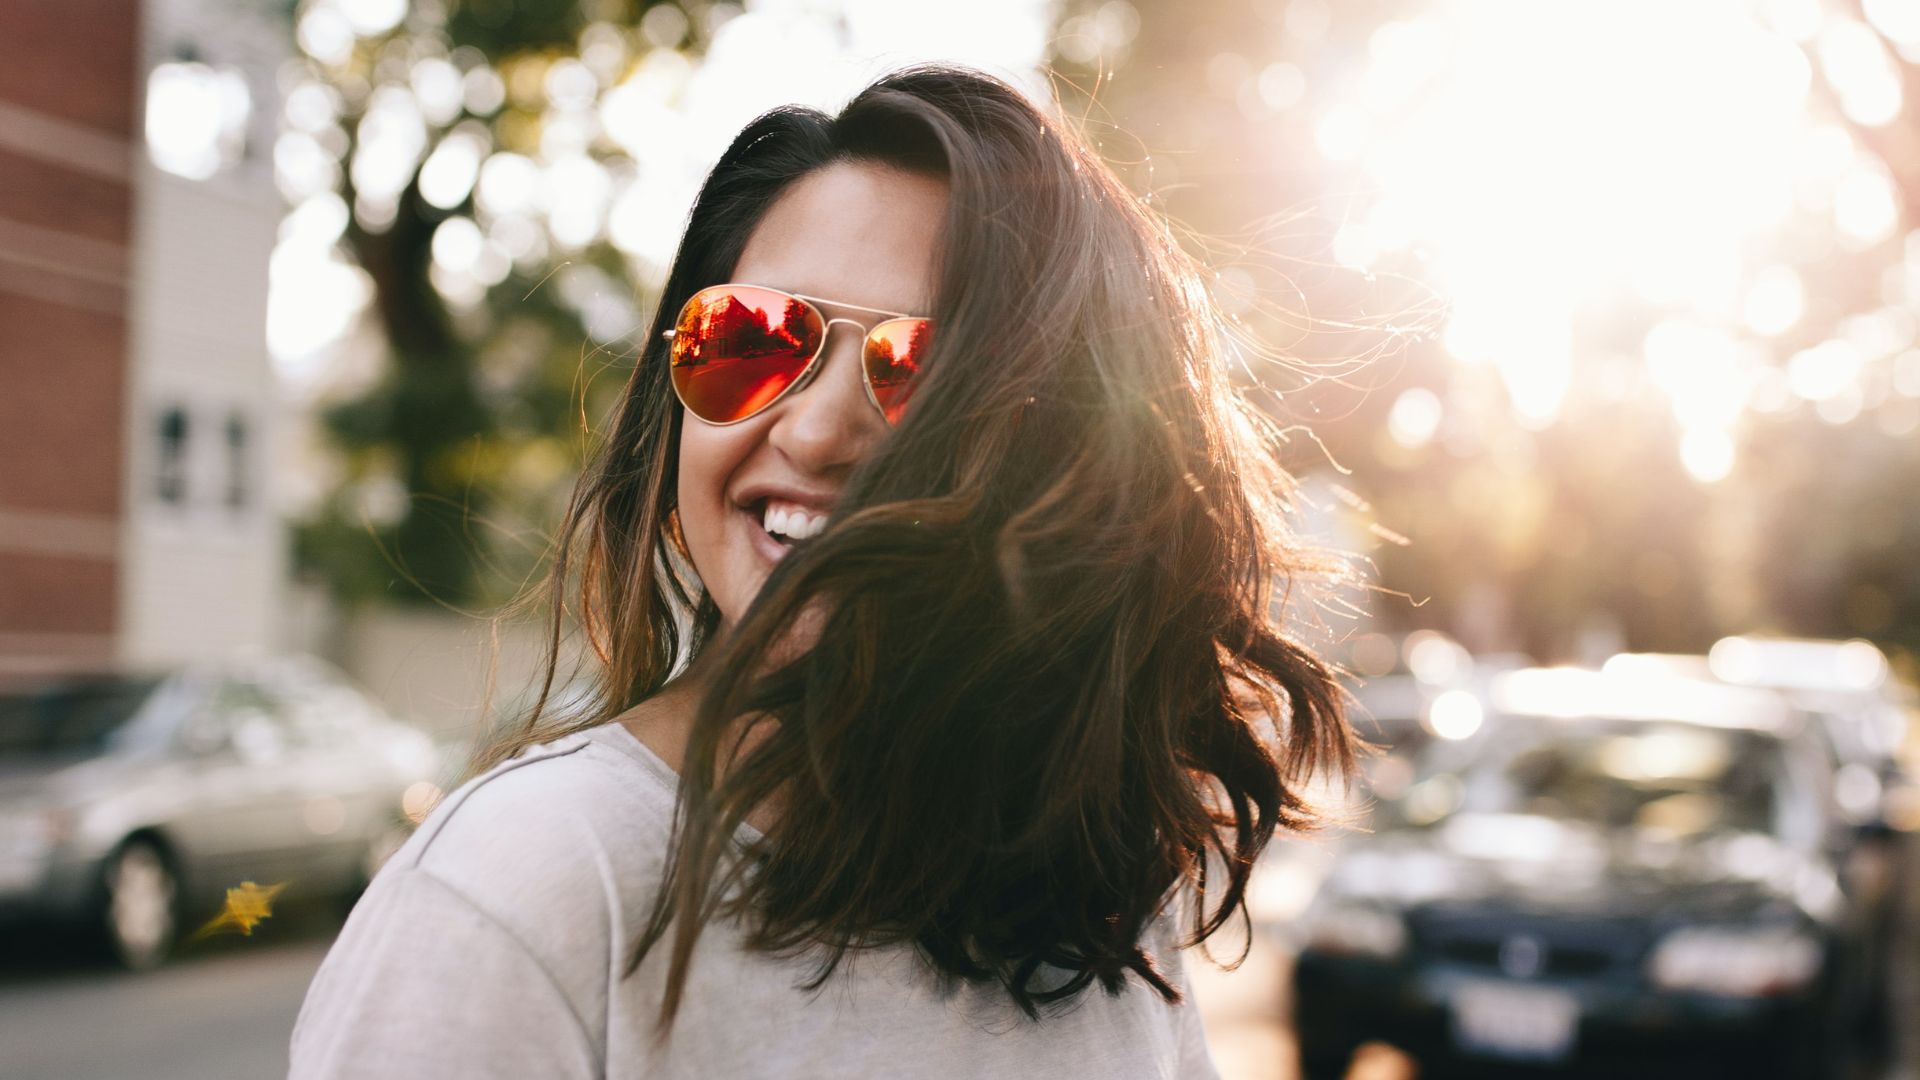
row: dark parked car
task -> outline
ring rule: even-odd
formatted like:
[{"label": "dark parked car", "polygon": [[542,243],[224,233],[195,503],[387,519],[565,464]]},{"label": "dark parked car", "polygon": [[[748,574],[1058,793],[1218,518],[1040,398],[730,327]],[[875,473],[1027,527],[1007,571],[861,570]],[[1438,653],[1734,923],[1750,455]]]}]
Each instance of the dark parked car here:
[{"label": "dark parked car", "polygon": [[1866,938],[1833,863],[1849,832],[1836,816],[1822,749],[1802,718],[1773,695],[1695,680],[1628,677],[1567,669],[1532,669],[1495,679],[1486,721],[1463,739],[1436,741],[1425,751],[1403,796],[1379,808],[1372,833],[1344,847],[1303,921],[1293,997],[1300,1050],[1309,1076],[1339,1076],[1354,1048],[1371,1039],[1396,1044],[1436,1071],[1522,1065],[1611,1076],[1641,1076],[1667,1066],[1684,1075],[1817,1076],[1844,1055],[1849,1018],[1863,1000]]},{"label": "dark parked car", "polygon": [[[1618,674],[1663,673],[1717,679],[1728,684],[1772,691],[1802,713],[1824,752],[1839,813],[1852,828],[1852,843],[1837,853],[1842,883],[1878,937],[1889,938],[1894,934],[1901,904],[1896,888],[1915,853],[1906,834],[1920,824],[1915,812],[1920,792],[1905,762],[1913,691],[1893,678],[1887,657],[1869,642],[1735,636],[1719,640],[1708,655],[1620,654],[1609,660],[1602,670]],[[1869,1027],[1883,1044],[1890,1034],[1893,952],[1884,948],[1873,953],[1871,979],[1877,995],[1869,1010]]]},{"label": "dark parked car", "polygon": [[91,923],[126,965],[140,969],[161,963],[184,928],[218,914],[228,890],[250,880],[263,887],[285,883],[275,899],[354,894],[439,796],[440,760],[427,736],[394,720],[327,665],[302,657],[162,672],[74,674],[0,684],[0,917]]}]

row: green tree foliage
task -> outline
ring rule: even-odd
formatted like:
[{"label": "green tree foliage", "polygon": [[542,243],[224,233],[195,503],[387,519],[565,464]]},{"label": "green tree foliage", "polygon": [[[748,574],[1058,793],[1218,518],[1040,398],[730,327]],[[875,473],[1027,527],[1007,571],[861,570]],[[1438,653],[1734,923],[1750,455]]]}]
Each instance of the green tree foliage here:
[{"label": "green tree foliage", "polygon": [[[560,250],[549,234],[526,241],[533,248],[452,302],[433,271],[436,230],[451,217],[479,217],[471,184],[455,203],[436,205],[422,193],[422,168],[449,137],[473,141],[481,157],[504,152],[539,161],[552,114],[548,77],[564,62],[573,74],[593,73],[590,93],[603,94],[641,58],[658,49],[698,55],[702,38],[683,6],[642,0],[450,0],[415,4],[404,22],[385,32],[357,37],[346,56],[304,56],[303,80],[323,88],[337,115],[325,141],[337,156],[336,191],[354,212],[341,243],[372,284],[369,314],[386,345],[386,362],[377,381],[354,396],[324,405],[321,421],[343,464],[342,480],[317,516],[297,527],[297,566],[324,579],[342,600],[483,606],[509,594],[536,565],[584,449],[583,423],[597,422],[624,376],[650,286],[602,236],[574,251]],[[401,113],[423,116],[425,143],[415,149],[399,192],[368,197],[361,154],[382,94],[416,97]],[[422,91],[422,68],[462,78],[458,108],[433,110]],[[613,169],[628,164],[620,148],[598,134],[587,145],[591,157]],[[598,48],[592,67],[580,63],[584,52]]]}]

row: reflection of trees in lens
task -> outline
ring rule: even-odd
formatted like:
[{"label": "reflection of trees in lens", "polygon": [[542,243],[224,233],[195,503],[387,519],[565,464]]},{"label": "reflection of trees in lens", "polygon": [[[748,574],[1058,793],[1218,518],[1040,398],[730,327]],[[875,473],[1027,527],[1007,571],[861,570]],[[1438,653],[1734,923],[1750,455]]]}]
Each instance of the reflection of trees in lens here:
[{"label": "reflection of trees in lens", "polygon": [[930,339],[930,325],[923,320],[912,324],[905,349],[896,350],[895,337],[900,331],[899,327],[885,329],[870,338],[868,349],[868,370],[876,389],[897,387],[910,381],[919,371],[919,360]]},{"label": "reflection of trees in lens", "polygon": [[779,353],[811,352],[808,342],[810,334],[808,309],[798,301],[789,299],[781,315],[780,325],[775,328],[771,307],[748,302],[729,291],[700,310],[683,336],[685,344],[676,341],[673,364],[677,367],[697,366],[712,362],[753,358]]},{"label": "reflection of trees in lens", "polygon": [[790,298],[787,302],[781,326],[778,333],[789,348],[805,352],[812,352],[808,340],[810,336],[810,311],[803,302]]},{"label": "reflection of trees in lens", "polygon": [[[924,351],[930,343],[931,325],[925,320],[899,320],[877,328],[868,338],[864,354],[866,371],[874,396],[890,421],[897,423],[902,414],[914,380],[919,372]],[[896,339],[905,334],[905,348],[899,346]]]},{"label": "reflection of trees in lens", "polygon": [[729,290],[717,294],[687,325],[685,351],[676,340],[673,365],[676,385],[684,399],[705,419],[728,423],[764,408],[801,374],[819,342],[820,324],[814,310],[801,300],[767,290]]}]

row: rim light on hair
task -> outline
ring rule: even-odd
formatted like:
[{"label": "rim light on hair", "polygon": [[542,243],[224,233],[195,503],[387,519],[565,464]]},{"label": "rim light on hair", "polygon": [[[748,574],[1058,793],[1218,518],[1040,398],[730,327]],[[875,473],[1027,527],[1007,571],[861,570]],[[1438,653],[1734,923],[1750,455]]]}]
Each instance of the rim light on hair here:
[{"label": "rim light on hair", "polygon": [[[961,68],[919,67],[881,78],[835,116],[791,107],[749,123],[714,167],[697,199],[643,354],[567,509],[548,578],[546,686],[529,716],[469,766],[481,770],[539,742],[614,719],[696,664],[704,674],[681,765],[679,812],[654,909],[624,969],[630,975],[657,945],[669,950],[660,1031],[682,1005],[695,940],[714,917],[741,916],[745,947],[790,955],[818,947],[817,989],[856,948],[907,945],[943,977],[996,985],[1035,1019],[1094,985],[1111,995],[1140,982],[1169,1002],[1181,996],[1156,963],[1153,924],[1177,906],[1190,916],[1182,944],[1201,942],[1243,913],[1252,867],[1270,839],[1320,820],[1301,793],[1311,776],[1337,779],[1353,767],[1355,744],[1333,673],[1280,622],[1281,602],[1340,569],[1295,544],[1286,523],[1293,483],[1280,464],[1273,424],[1237,393],[1201,269],[1076,133],[999,80]],[[797,179],[841,162],[868,162],[944,180],[950,193],[930,317],[937,328],[905,422],[856,464],[836,491],[833,526],[783,557],[726,632],[679,539],[675,480],[685,412],[672,385],[666,322],[700,289],[731,280],[754,225]],[[565,631],[585,633],[598,709],[542,722]],[[737,827],[760,807],[778,807],[760,841],[740,851]]]}]

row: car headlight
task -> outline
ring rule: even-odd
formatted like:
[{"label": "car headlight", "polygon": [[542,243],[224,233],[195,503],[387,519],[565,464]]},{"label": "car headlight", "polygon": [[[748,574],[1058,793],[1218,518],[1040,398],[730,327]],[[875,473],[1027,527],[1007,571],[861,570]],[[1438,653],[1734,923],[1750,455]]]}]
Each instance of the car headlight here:
[{"label": "car headlight", "polygon": [[1791,991],[1807,984],[1819,973],[1822,963],[1821,943],[1806,934],[1786,928],[1717,928],[1699,927],[1676,930],[1661,940],[1648,961],[1648,973],[1653,982],[1664,989],[1706,992],[1728,996],[1755,997]]},{"label": "car headlight", "polygon": [[1369,905],[1328,905],[1308,919],[1306,947],[1322,953],[1393,959],[1404,953],[1407,943],[1407,933],[1403,918],[1393,911]]}]

